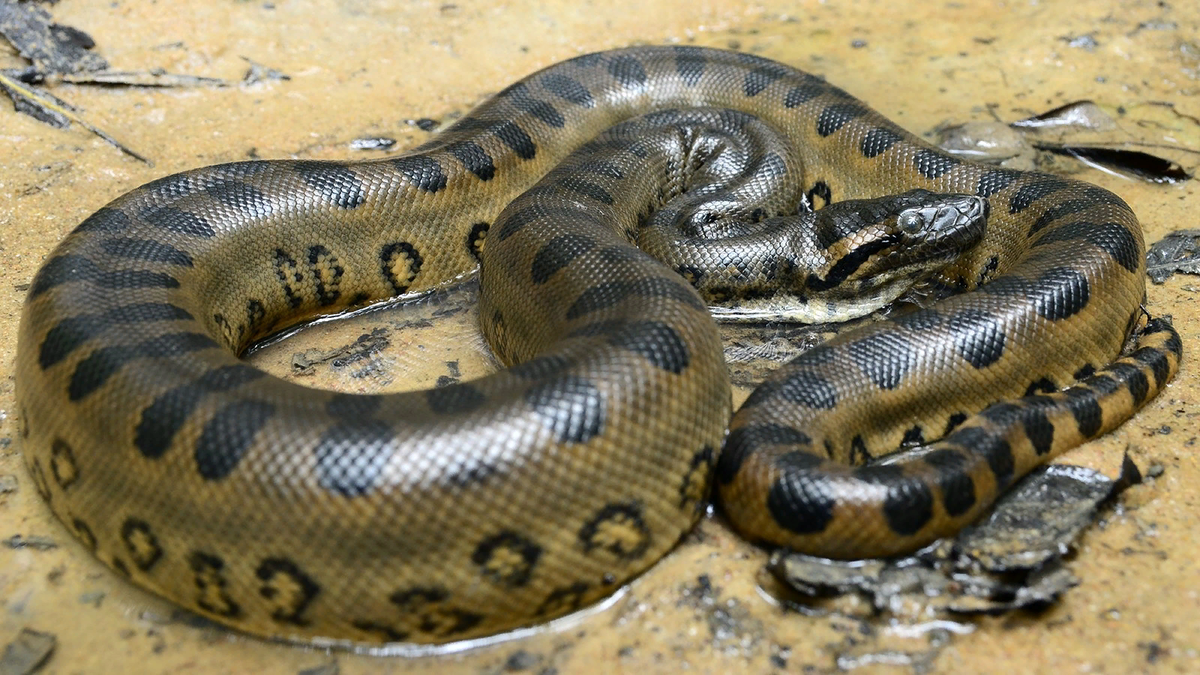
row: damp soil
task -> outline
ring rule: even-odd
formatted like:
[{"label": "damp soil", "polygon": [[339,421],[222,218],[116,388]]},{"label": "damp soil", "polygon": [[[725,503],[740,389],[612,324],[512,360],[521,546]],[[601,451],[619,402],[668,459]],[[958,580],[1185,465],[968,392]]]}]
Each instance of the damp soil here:
[{"label": "damp soil", "polygon": [[[1200,669],[1200,538],[1191,523],[1200,505],[1200,410],[1193,357],[1200,342],[1200,278],[1184,271],[1148,287],[1147,309],[1172,316],[1185,344],[1184,367],[1168,389],[1119,430],[1065,455],[1051,477],[1083,477],[1087,517],[1065,540],[1036,544],[1047,552],[1036,573],[1006,568],[984,583],[951,576],[945,587],[996,584],[988,601],[1021,596],[1034,602],[997,607],[968,594],[956,611],[948,594],[892,593],[885,581],[924,575],[912,568],[804,572],[823,580],[833,573],[849,593],[806,602],[781,587],[799,568],[737,538],[718,517],[706,517],[676,550],[613,599],[590,612],[513,639],[443,654],[357,654],[271,644],[229,632],[133,587],[89,557],[40,503],[20,459],[12,375],[20,306],[33,273],[57,241],[94,209],[146,181],[199,165],[253,158],[345,159],[379,157],[408,148],[522,75],[581,52],[635,44],[696,44],[744,49],[821,74],[906,127],[931,139],[954,125],[1022,120],[1076,101],[1091,100],[1117,123],[1102,141],[1160,156],[1194,175],[1200,153],[1200,5],[1143,1],[1048,3],[707,2],[609,3],[344,0],[329,3],[66,0],[48,6],[55,22],[87,33],[112,69],[216,84],[168,87],[52,81],[47,91],[76,107],[78,115],[154,165],[133,159],[79,125],[58,129],[0,105],[0,564],[0,673],[334,673],[813,672],[1194,672]],[[386,311],[303,331],[255,352],[254,363],[307,384],[350,391],[395,391],[472,378],[495,367],[472,327],[470,286]],[[1195,224],[1196,182],[1157,183],[1086,167],[1070,158],[1032,159],[1036,165],[1077,175],[1121,194],[1139,214],[1149,243]],[[812,344],[812,334],[793,328],[758,337],[732,332],[726,354],[760,365]],[[1104,501],[1098,496],[1127,475],[1132,462],[1143,480]],[[0,45],[0,69],[21,69],[28,64],[14,50]],[[1012,561],[1014,551],[988,543],[988,559]],[[759,376],[759,365],[740,368],[739,384]]]}]

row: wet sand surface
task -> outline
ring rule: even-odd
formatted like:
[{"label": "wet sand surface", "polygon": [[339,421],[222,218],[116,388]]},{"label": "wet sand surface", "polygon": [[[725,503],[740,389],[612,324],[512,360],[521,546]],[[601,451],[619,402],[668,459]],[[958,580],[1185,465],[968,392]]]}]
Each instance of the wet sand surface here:
[{"label": "wet sand surface", "polygon": [[[12,377],[20,305],[35,270],[57,241],[92,211],[143,182],[195,166],[252,158],[346,159],[382,156],[385,151],[352,151],[356,137],[396,138],[393,153],[429,137],[413,120],[449,121],[524,74],[578,53],[634,44],[697,44],[746,50],[821,74],[919,135],[966,121],[1014,121],[1076,99],[1092,99],[1117,119],[1119,136],[1196,170],[1200,138],[1200,6],[1149,2],[805,3],[659,2],[651,13],[644,3],[414,2],[124,2],[65,0],[52,7],[56,21],[88,32],[115,70],[164,70],[240,82],[251,61],[285,72],[291,79],[225,87],[170,89],[59,85],[51,91],[82,109],[85,117],[155,163],[142,164],[76,127],[60,131],[9,110],[0,113],[0,415],[0,644],[10,644],[24,628],[54,634],[58,643],[39,673],[319,673],[828,672],[837,670],[939,672],[1195,672],[1200,670],[1200,538],[1190,526],[1199,506],[1197,381],[1191,359],[1200,340],[1199,277],[1179,275],[1149,289],[1148,310],[1172,316],[1186,344],[1184,369],[1166,391],[1120,429],[1060,459],[1115,475],[1125,451],[1149,478],[1123,494],[1082,537],[1068,565],[1080,584],[1043,612],[932,621],[918,608],[879,618],[856,610],[809,616],[785,609],[763,592],[766,552],[742,541],[717,518],[707,517],[675,551],[603,607],[518,638],[449,654],[381,656],[263,643],[204,622],[132,586],[91,558],[39,500],[20,457]],[[296,353],[319,364],[294,376],[302,382],[352,391],[395,390],[429,385],[440,373],[412,376],[410,362],[456,363],[461,378],[492,367],[479,350],[401,331],[406,319],[382,318],[389,351],[375,350],[370,327],[306,331],[252,358],[277,374],[293,373]],[[1196,227],[1197,185],[1154,185],[1058,161],[1054,166],[1117,192],[1135,208],[1150,244],[1177,228]],[[21,67],[16,53],[0,47],[0,67]]]}]

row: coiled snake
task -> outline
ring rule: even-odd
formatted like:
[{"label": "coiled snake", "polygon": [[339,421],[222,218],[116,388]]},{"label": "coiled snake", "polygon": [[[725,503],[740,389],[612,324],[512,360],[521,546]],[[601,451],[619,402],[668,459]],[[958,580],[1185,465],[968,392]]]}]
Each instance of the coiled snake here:
[{"label": "coiled snake", "polygon": [[[484,635],[557,616],[610,593],[665,553],[696,520],[712,478],[727,517],[749,537],[827,556],[876,556],[909,550],[966,524],[1031,466],[1118,425],[1165,386],[1181,358],[1178,334],[1159,320],[1137,330],[1144,291],[1143,234],[1129,206],[1108,191],[1074,180],[965,162],[926,144],[821,79],[759,57],[692,47],[640,47],[588,55],[554,65],[509,87],[424,145],[397,157],[365,162],[252,161],[198,169],[145,184],[88,217],[50,256],[32,281],[19,330],[17,397],[28,470],[56,515],[101,560],[139,585],[239,630],[283,639],[440,642]],[[802,356],[759,387],[729,424],[730,391],[718,335],[694,286],[745,284],[741,297],[771,295],[762,282],[798,277],[800,302],[837,315],[840,295],[895,294],[855,274],[880,259],[895,260],[901,235],[893,230],[864,243],[874,225],[859,217],[825,224],[776,264],[711,257],[716,271],[658,262],[631,246],[663,219],[647,211],[697,185],[744,221],[689,206],[685,234],[666,238],[706,256],[705,227],[748,238],[748,223],[795,211],[803,192],[816,205],[924,190],[968,195],[964,210],[987,204],[985,231],[958,236],[963,255],[924,276],[928,289],[968,291],[852,332]],[[311,390],[266,375],[236,358],[249,343],[303,317],[431,288],[473,269],[482,250],[482,327],[500,358],[515,366],[484,379],[406,395],[354,395]],[[911,462],[862,464],[895,448],[945,436]],[[710,187],[727,158],[762,159],[756,168],[727,170],[740,184]],[[795,183],[792,197],[772,198],[759,188],[776,180]],[[775,132],[765,140],[732,138],[764,124]],[[831,256],[828,266],[800,267],[814,250]],[[892,216],[900,230],[921,230],[924,221]]]}]

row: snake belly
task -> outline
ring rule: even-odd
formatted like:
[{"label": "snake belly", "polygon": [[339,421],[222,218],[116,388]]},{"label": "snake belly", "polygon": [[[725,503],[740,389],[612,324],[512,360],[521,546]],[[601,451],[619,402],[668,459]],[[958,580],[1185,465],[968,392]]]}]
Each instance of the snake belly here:
[{"label": "snake belly", "polygon": [[[638,47],[582,56],[550,67],[507,88],[428,142],[397,157],[365,162],[257,161],[213,166],[163,178],[122,196],[84,221],[53,251],[31,283],[20,326],[16,385],[25,456],[33,480],[55,514],[99,559],[136,584],[230,627],[264,637],[329,642],[443,642],[485,635],[559,616],[610,593],[660,557],[694,524],[713,476],[725,511],[748,536],[826,555],[877,555],[908,549],[965,523],[1030,466],[1117,425],[1161,389],[1177,368],[1181,345],[1168,323],[1151,322],[1129,355],[1117,358],[1136,325],[1144,292],[1143,234],[1129,206],[1108,191],[1073,180],[964,162],[928,145],[820,78],[759,57],[695,47]],[[568,207],[504,208],[571,152],[614,124],[656,109],[722,107],[757,117],[790,138],[802,160],[804,189],[816,204],[924,189],[985,197],[991,213],[983,241],[938,275],[940,286],[967,291],[925,309],[842,336],[787,368],[752,395],[726,435],[731,398],[718,335],[695,291],[678,275],[632,250],[627,232],[575,217],[597,206],[619,208],[623,174],[600,162],[574,184],[544,180],[535,191],[566,201]],[[311,390],[261,373],[236,358],[248,344],[300,319],[434,287],[474,269],[481,254],[484,332],[513,367],[481,380],[403,395],[354,395]],[[893,447],[940,437],[948,438],[910,464],[852,466]],[[564,248],[563,235],[588,243]]]}]

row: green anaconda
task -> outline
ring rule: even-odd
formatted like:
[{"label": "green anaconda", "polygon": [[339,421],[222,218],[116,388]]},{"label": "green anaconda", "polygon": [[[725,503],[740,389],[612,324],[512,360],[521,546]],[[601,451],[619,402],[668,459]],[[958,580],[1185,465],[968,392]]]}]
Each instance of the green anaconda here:
[{"label": "green anaconda", "polygon": [[[1161,390],[1179,365],[1181,341],[1165,321],[1138,326],[1144,291],[1144,238],[1131,208],[1108,191],[1072,179],[974,164],[933,148],[822,79],[759,57],[695,47],[637,47],[581,56],[537,72],[504,90],[422,146],[396,156],[364,162],[250,161],[203,168],[160,179],[124,195],[86,219],[51,254],[31,283],[20,327],[16,384],[24,451],[32,478],[52,510],[99,559],[137,584],[236,629],[267,637],[306,640],[442,642],[480,636],[553,618],[605,596],[666,553],[695,522],[713,483],[723,511],[747,537],[830,557],[878,556],[910,550],[963,526],[1030,468],[1121,423]],[[833,257],[826,267],[729,262],[715,271],[659,262],[632,246],[657,220],[646,211],[709,179],[705,171],[739,152],[768,160],[749,174],[750,223],[794,216],[797,203],[826,204],[926,190],[986,202],[987,223],[961,254],[922,282],[938,291],[962,291],[921,309],[845,333],[780,370],[757,390],[730,422],[731,394],[717,331],[697,290],[715,275],[764,295],[763,279],[798,277],[800,301],[816,307],[871,284],[855,274],[877,256],[897,255],[894,231],[872,245],[858,241],[867,226],[828,225],[804,239]],[[266,375],[236,357],[251,342],[306,317],[432,288],[474,269],[480,256],[482,329],[508,368],[486,378],[421,392],[365,396],[312,390]],[[671,116],[717,118],[720,134],[762,123],[782,149],[721,150],[690,142],[696,131],[670,132]],[[750,236],[699,208],[686,217],[695,232],[674,239],[703,253],[706,225]],[[764,176],[795,182],[795,196],[776,199],[753,189]],[[929,443],[910,462],[866,462],[899,447]],[[632,134],[621,124],[649,114],[654,130]],[[719,200],[741,190],[735,186],[710,189]],[[920,228],[906,215],[899,229]]]}]

